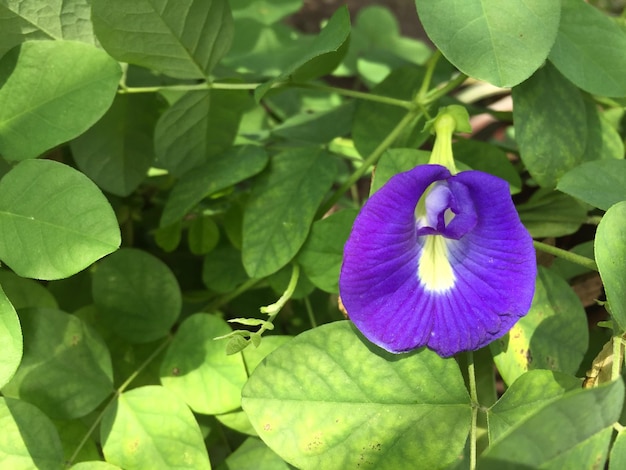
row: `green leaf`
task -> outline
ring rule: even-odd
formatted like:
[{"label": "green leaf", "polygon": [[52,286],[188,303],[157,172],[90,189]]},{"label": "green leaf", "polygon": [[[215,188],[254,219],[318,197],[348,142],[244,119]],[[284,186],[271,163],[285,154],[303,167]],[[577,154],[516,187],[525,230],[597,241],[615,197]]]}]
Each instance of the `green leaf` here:
[{"label": "green leaf", "polygon": [[0,428],[2,432],[0,436],[0,461],[3,467],[9,469],[20,469],[57,470],[64,466],[63,451],[60,439],[56,430],[50,419],[36,407],[26,402],[0,396]]},{"label": "green leaf", "polygon": [[243,222],[243,264],[249,276],[253,278],[264,277],[277,271],[284,266],[294,257],[305,241],[317,209],[334,180],[336,175],[336,163],[331,154],[322,150],[308,149],[295,149],[283,152],[273,157],[269,167],[256,183],[245,210]]},{"label": "green leaf", "polygon": [[101,188],[113,194],[124,197],[130,195],[145,178],[154,158],[153,134],[158,112],[158,102],[155,94],[134,94],[130,95],[118,95],[110,108],[101,120],[71,143],[72,154],[79,169],[92,179]]},{"label": "green leaf", "polygon": [[249,437],[230,455],[226,459],[224,463],[224,470],[289,470],[293,467],[290,466],[258,438]]},{"label": "green leaf", "polygon": [[564,280],[547,269],[539,267],[535,296],[530,311],[504,337],[490,344],[497,368],[506,383],[511,384],[528,370],[547,369],[573,375],[577,372],[588,346],[588,332],[586,315],[580,300]]},{"label": "green leaf", "polygon": [[428,350],[401,355],[388,354],[366,342],[348,322],[335,322],[307,331],[272,353],[253,373],[242,392],[242,404],[255,429],[268,446],[289,463],[300,468],[369,468],[384,469],[413,468],[417,461],[424,468],[443,468],[454,461],[462,451],[470,425],[469,399],[457,363],[452,359],[443,359]]},{"label": "green leaf", "polygon": [[141,469],[168,470],[172,469],[207,470],[211,467],[200,429],[192,413],[177,395],[163,387],[157,386],[146,386],[123,393],[114,405],[109,407],[104,414],[100,428],[104,455],[107,461],[126,469]]},{"label": "green leaf", "polygon": [[19,319],[14,308],[1,287],[0,288],[0,350],[2,353],[0,356],[0,390],[12,378],[18,367],[22,359],[23,349],[23,341],[21,328]]},{"label": "green leaf", "polygon": [[620,470],[626,466],[626,431],[622,429],[623,430],[619,431],[615,440],[612,447],[609,460],[609,470]]},{"label": "green leaf", "polygon": [[257,102],[276,84],[291,78],[297,81],[304,81],[330,73],[338,65],[342,58],[341,49],[348,39],[350,32],[350,19],[347,7],[343,6],[336,11],[317,37],[307,47],[302,49],[298,59],[290,65],[278,76],[258,87],[254,93]]},{"label": "green leaf", "polygon": [[486,452],[482,454],[478,462],[478,467],[485,470],[531,468],[561,469],[566,468],[603,468],[608,451],[613,425],[619,418],[624,399],[624,386],[621,379],[615,382],[596,388],[572,391],[543,407],[492,444]]},{"label": "green leaf", "polygon": [[202,278],[203,282],[210,290],[220,293],[227,293],[233,290],[249,278],[243,266],[241,252],[230,245],[221,245],[207,255],[204,259],[202,271]]},{"label": "green leaf", "polygon": [[27,41],[42,39],[61,39],[82,41],[91,44],[95,44],[91,20],[91,9],[87,0],[59,0],[42,2],[38,0],[0,0],[0,57],[17,44]]},{"label": "green leaf", "polygon": [[182,236],[182,221],[180,220],[166,226],[160,227],[154,231],[154,236],[155,242],[161,249],[168,253],[174,251],[179,246]]},{"label": "green leaf", "polygon": [[499,0],[415,0],[420,19],[429,37],[450,62],[466,74],[475,78],[489,82],[497,86],[511,87],[520,83],[529,77],[546,59],[555,40],[559,26],[560,2],[540,0],[511,0],[503,3]]},{"label": "green leaf", "polygon": [[370,189],[370,196],[384,185],[390,178],[399,173],[408,171],[419,165],[427,164],[430,158],[430,152],[425,150],[397,148],[398,149],[390,149],[386,150],[381,157],[373,174],[372,183]]},{"label": "green leaf", "polygon": [[27,160],[19,164],[0,180],[0,259],[20,276],[49,280],[64,278],[75,274],[102,257],[116,250],[120,244],[120,232],[114,212],[106,199],[94,183],[81,173],[65,165],[49,160]]},{"label": "green leaf", "polygon": [[15,309],[19,309],[31,307],[43,307],[58,308],[57,302],[53,295],[40,283],[33,280],[20,277],[9,271],[4,270],[0,270],[0,284],[6,296]]},{"label": "green leaf", "polygon": [[220,235],[218,227],[212,217],[206,216],[202,216],[193,220],[190,226],[188,234],[188,241],[190,250],[193,254],[202,255],[212,251],[218,244]]},{"label": "green leaf", "polygon": [[117,60],[143,66],[177,78],[208,78],[212,69],[225,54],[230,46],[233,33],[233,25],[228,0],[191,0],[182,5],[174,0],[137,0],[130,2],[123,0],[92,0],[92,18],[95,32],[102,46]]},{"label": "green leaf", "polygon": [[76,317],[56,309],[42,308],[29,308],[20,311],[25,348],[22,361],[14,377],[2,390],[3,396],[19,398],[35,405],[50,417],[57,419],[71,419],[84,416],[95,409],[112,391],[113,373],[110,355],[105,343],[91,327]]},{"label": "green leaf", "polygon": [[[67,421],[57,421],[54,423],[62,443],[65,459],[68,463],[77,449],[77,443],[80,443],[86,435],[90,436],[90,429],[81,419]],[[78,453],[72,461],[81,461],[96,460],[100,458],[99,450],[93,438],[88,438]]]},{"label": "green leaf", "polygon": [[208,90],[206,91],[190,91],[177,101],[159,118],[155,131],[156,164],[177,176],[181,175],[193,168],[209,163],[210,159],[228,150],[234,141],[242,114],[249,101],[246,91],[218,90]]},{"label": "green leaf", "polygon": [[[358,103],[353,122],[352,135],[355,147],[362,156],[370,155],[396,126],[406,114],[407,110],[397,106],[364,100]],[[409,66],[395,69],[386,79],[371,90],[371,94],[412,101],[414,93],[419,89],[423,79],[423,69]],[[429,134],[424,132],[422,119],[418,118],[408,126],[407,130],[391,146],[398,147],[413,148],[418,147],[428,138]]]},{"label": "green leaf", "polygon": [[244,19],[251,19],[259,21],[264,24],[270,25],[276,22],[282,18],[299,10],[302,6],[302,0],[230,0],[230,4],[233,11],[233,16],[235,20]]},{"label": "green leaf", "polygon": [[225,343],[214,338],[232,332],[231,327],[222,319],[212,314],[198,313],[187,318],[181,325],[168,349],[161,365],[161,382],[163,386],[175,393],[188,404],[194,412],[205,414],[217,414],[231,411],[239,407],[241,402],[241,389],[247,378],[245,366],[241,355],[237,354],[227,356],[224,349]]},{"label": "green leaf", "polygon": [[267,165],[268,155],[262,147],[249,145],[231,148],[224,153],[214,156],[201,166],[197,167],[183,175],[173,188],[166,202],[160,222],[161,227],[169,225],[181,219],[197,204],[206,197],[219,191],[223,190],[260,172]]},{"label": "green leaf", "polygon": [[626,160],[604,159],[585,163],[571,170],[561,177],[557,185],[557,189],[602,210],[607,210],[614,204],[626,199]]},{"label": "green leaf", "polygon": [[550,61],[570,80],[579,87],[590,93],[604,96],[621,97],[626,96],[626,84],[623,78],[626,73],[626,58],[623,53],[626,48],[626,32],[611,18],[591,5],[578,0],[562,0],[561,19],[557,37],[549,56]]},{"label": "green leaf", "polygon": [[581,388],[581,380],[572,376],[554,371],[542,370],[531,370],[518,377],[511,385],[504,394],[487,412],[487,417],[489,425],[489,441],[493,442],[502,436],[506,431],[515,426],[536,412],[545,405],[561,397],[567,392]]},{"label": "green leaf", "polygon": [[612,315],[622,330],[626,330],[626,287],[624,283],[626,260],[626,241],[624,237],[626,230],[626,201],[622,201],[611,207],[603,217],[597,229],[594,245],[597,263],[611,311]]},{"label": "green leaf", "polygon": [[[590,269],[579,264],[566,260],[562,258],[556,257],[549,269],[565,279],[568,280],[580,275],[590,272]],[[592,240],[575,246],[570,250],[571,252],[591,259],[595,259],[594,250],[594,241]]]},{"label": "green leaf", "polygon": [[338,293],[338,281],[343,255],[343,247],[350,233],[358,211],[347,209],[333,214],[326,218],[315,222],[312,227],[310,235],[298,256],[298,261],[306,275],[316,287],[331,293]]},{"label": "green leaf", "polygon": [[0,127],[0,153],[6,160],[22,160],[36,157],[51,148],[78,136],[94,124],[109,108],[115,96],[121,73],[118,63],[101,50],[85,43],[69,41],[29,41],[13,49],[0,59]]},{"label": "green leaf", "polygon": [[513,89],[515,134],[520,150],[520,156],[531,175],[541,187],[555,187],[558,178],[571,169],[582,163],[587,145],[588,132],[585,100],[579,89],[566,79],[552,65],[548,64],[536,72],[532,77]]},{"label": "green leaf", "polygon": [[166,336],[181,312],[182,299],[177,279],[167,265],[149,253],[138,249],[124,248],[99,263],[93,275],[92,294],[101,321],[117,335],[132,343],[146,343]]},{"label": "green leaf", "polygon": [[80,462],[70,467],[70,470],[122,470],[118,466],[102,461],[88,461],[86,462]]},{"label": "green leaf", "polygon": [[534,238],[557,237],[575,233],[587,219],[587,211],[583,204],[569,196],[555,191],[545,189],[535,192],[526,203],[520,204],[517,208],[522,222]]}]

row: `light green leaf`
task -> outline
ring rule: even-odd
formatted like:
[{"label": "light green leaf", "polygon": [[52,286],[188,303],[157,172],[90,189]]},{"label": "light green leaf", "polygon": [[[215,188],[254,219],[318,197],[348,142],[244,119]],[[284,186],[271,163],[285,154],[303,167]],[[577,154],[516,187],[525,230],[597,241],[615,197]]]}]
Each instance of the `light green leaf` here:
[{"label": "light green leaf", "polygon": [[91,9],[87,0],[48,0],[44,2],[40,0],[0,0],[0,57],[14,46],[27,40],[50,39],[61,39],[82,41],[91,44],[95,44],[91,19]]},{"label": "light green leaf", "polygon": [[192,413],[177,395],[163,387],[157,386],[145,386],[123,393],[118,399],[114,406],[109,407],[104,414],[100,428],[105,460],[127,470],[151,469],[156,470],[186,469],[193,470],[207,470],[211,467],[200,429]]},{"label": "light green leaf", "polygon": [[167,226],[181,219],[197,204],[206,197],[219,191],[223,190],[260,172],[267,165],[268,157],[264,149],[260,147],[248,145],[232,148],[222,154],[214,156],[203,165],[184,174],[173,188],[166,202],[160,223],[161,226]]},{"label": "light green leaf", "polygon": [[0,59],[0,153],[6,160],[22,160],[37,157],[46,150],[80,135],[95,123],[107,110],[114,99],[121,73],[118,63],[100,49],[84,43],[69,41],[29,41],[13,49]]},{"label": "light green leaf", "polygon": [[575,233],[587,219],[587,211],[584,205],[570,196],[549,189],[540,189],[531,196],[528,201],[517,206],[521,221],[529,231],[534,238],[557,237]]},{"label": "light green leaf", "polygon": [[23,341],[21,328],[19,319],[14,308],[1,287],[0,288],[0,350],[2,353],[0,356],[0,390],[12,378],[18,367],[22,358],[23,350]]},{"label": "light green leaf", "polygon": [[489,441],[493,442],[502,436],[506,431],[515,426],[536,412],[545,405],[561,397],[567,392],[581,388],[581,380],[575,377],[558,372],[545,370],[530,370],[517,378],[506,391],[502,397],[486,412],[489,426]]},{"label": "light green leaf", "polygon": [[302,81],[321,76],[330,72],[338,65],[342,58],[341,49],[348,39],[350,32],[350,19],[347,7],[343,6],[336,11],[319,34],[307,48],[303,48],[297,61],[291,64],[278,76],[258,87],[254,94],[257,102],[276,84],[291,78]]},{"label": "light green leaf", "polygon": [[612,447],[609,460],[609,470],[619,470],[623,469],[626,465],[626,431],[622,429],[623,430],[619,431],[615,440]]},{"label": "light green leaf", "polygon": [[160,260],[147,252],[138,249],[124,248],[99,263],[93,275],[92,295],[99,314],[99,318],[105,325],[122,338],[132,343],[146,343],[166,336],[181,312],[182,298],[178,283],[170,268]]},{"label": "light green leaf", "polygon": [[243,442],[232,454],[227,457],[224,463],[224,470],[289,470],[292,468],[265,444],[259,438],[250,437]]},{"label": "light green leaf", "polygon": [[521,159],[536,182],[543,187],[555,187],[558,178],[570,169],[582,163],[587,145],[588,132],[585,100],[579,89],[565,79],[552,65],[547,64],[526,81],[513,89],[515,134],[520,150]]},{"label": "light green leaf", "polygon": [[122,197],[127,196],[133,192],[145,178],[154,158],[153,134],[158,112],[158,102],[155,94],[134,94],[132,95],[118,95],[110,108],[101,120],[71,143],[72,154],[79,169],[106,191]]},{"label": "light green leaf", "polygon": [[214,338],[230,333],[232,329],[223,319],[211,314],[198,313],[187,318],[180,326],[162,362],[160,375],[163,386],[175,393],[188,404],[194,412],[205,414],[218,414],[234,410],[240,406],[240,391],[247,378],[245,366],[241,354],[225,355],[225,343]]},{"label": "light green leaf", "polygon": [[43,307],[58,308],[57,302],[53,295],[39,282],[29,279],[22,278],[7,270],[0,270],[0,284],[11,304],[17,309],[32,307]]},{"label": "light green leaf", "polygon": [[160,117],[155,130],[155,146],[158,166],[166,169],[178,177],[193,168],[209,162],[211,157],[214,157],[228,150],[234,141],[242,114],[249,101],[247,93],[243,91],[221,90],[209,90],[205,91],[190,91],[177,101]]},{"label": "light green leaf", "polygon": [[69,469],[73,470],[122,470],[118,466],[102,461],[89,461],[85,462],[80,462],[74,465]]},{"label": "light green leaf", "polygon": [[80,271],[102,257],[116,250],[120,244],[120,231],[114,212],[106,199],[94,183],[81,173],[65,165],[49,160],[27,160],[19,164],[0,180],[0,259],[20,276],[51,280],[70,276]]},{"label": "light green leaf", "polygon": [[501,470],[527,468],[561,469],[568,468],[603,468],[608,451],[613,425],[619,418],[624,399],[624,386],[621,379],[615,382],[596,388],[572,391],[541,408],[524,421],[511,429],[491,446],[479,459],[478,468],[489,470]]},{"label": "light green leaf", "polygon": [[626,74],[626,57],[623,52],[626,48],[626,32],[606,14],[585,2],[578,0],[562,0],[561,19],[557,37],[549,56],[550,61],[570,80],[579,87],[590,93],[605,96],[619,97],[626,96],[626,83],[623,78]]},{"label": "light green leaf", "polygon": [[504,3],[500,0],[415,0],[420,19],[428,35],[449,61],[469,76],[492,83],[497,86],[511,87],[520,83],[529,77],[546,59],[555,40],[559,26],[560,2],[553,0],[510,0]]},{"label": "light green leaf", "polygon": [[212,217],[206,216],[202,216],[193,220],[191,223],[188,234],[188,242],[190,251],[194,254],[201,255],[208,253],[214,249],[218,244],[220,235],[218,227]]},{"label": "light green leaf", "polygon": [[370,196],[384,185],[390,178],[399,173],[408,171],[419,165],[428,164],[431,152],[417,149],[405,148],[398,148],[396,149],[388,149],[381,157],[377,165],[374,173],[370,190]]},{"label": "light green leaf", "polygon": [[528,370],[545,369],[573,375],[577,372],[588,346],[588,332],[586,315],[580,300],[564,280],[549,270],[539,267],[535,296],[529,313],[518,321],[508,334],[490,344],[497,368],[506,383],[511,384]]},{"label": "light green leaf", "polygon": [[208,78],[212,69],[228,50],[232,41],[233,25],[228,0],[191,0],[182,4],[174,0],[135,0],[131,2],[124,0],[92,0],[92,18],[95,32],[102,46],[117,60],[143,66],[177,78]]},{"label": "light green leaf", "polygon": [[626,330],[626,286],[624,282],[626,275],[626,240],[624,236],[626,232],[626,201],[622,201],[611,207],[603,217],[597,229],[594,245],[596,259],[612,315],[622,330]]},{"label": "light green leaf", "polygon": [[243,222],[243,264],[249,276],[253,278],[264,277],[277,271],[288,263],[296,254],[306,239],[316,211],[335,178],[337,167],[332,155],[322,150],[314,149],[296,149],[283,152],[273,157],[269,167],[256,183],[245,210]]},{"label": "light green leaf", "polygon": [[5,469],[22,469],[57,470],[63,467],[64,463],[62,445],[56,430],[49,418],[36,407],[24,401],[4,397],[0,397],[0,438],[0,461]]},{"label": "light green leaf", "polygon": [[233,16],[236,21],[242,19],[253,19],[267,25],[271,25],[286,16],[299,10],[302,6],[303,0],[230,0],[230,4],[233,11]]},{"label": "light green leaf", "polygon": [[370,468],[383,469],[414,468],[416,464],[423,468],[443,468],[454,461],[462,451],[470,425],[469,399],[457,363],[452,359],[443,359],[428,350],[402,355],[392,355],[374,347],[359,335],[349,322],[335,322],[307,331],[272,353],[253,373],[242,392],[242,404],[255,429],[268,446],[289,463],[300,468]]},{"label": "light green leaf", "polygon": [[338,281],[343,255],[343,247],[349,235],[358,211],[347,209],[333,214],[326,218],[315,222],[312,227],[311,232],[298,257],[298,261],[304,272],[315,286],[328,292],[338,293]]},{"label": "light green leaf", "polygon": [[626,160],[604,159],[585,163],[571,170],[561,177],[557,185],[557,189],[602,210],[607,210],[614,204],[626,199]]},{"label": "light green leaf", "polygon": [[22,326],[25,348],[22,361],[14,377],[2,390],[3,396],[19,398],[35,405],[50,417],[57,419],[71,419],[84,416],[95,409],[112,391],[113,373],[110,355],[105,343],[91,327],[76,317],[56,309],[42,308],[21,309],[19,314]]}]

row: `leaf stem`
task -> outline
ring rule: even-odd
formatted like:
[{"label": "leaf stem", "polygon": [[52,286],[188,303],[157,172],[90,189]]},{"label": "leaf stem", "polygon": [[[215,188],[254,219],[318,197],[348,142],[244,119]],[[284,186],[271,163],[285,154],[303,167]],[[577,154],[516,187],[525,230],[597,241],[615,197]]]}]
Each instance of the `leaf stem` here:
[{"label": "leaf stem", "polygon": [[467,360],[469,384],[469,388],[471,403],[471,411],[472,415],[471,419],[470,436],[470,461],[469,466],[470,470],[476,470],[477,452],[477,419],[479,403],[478,402],[476,382],[475,369],[473,351],[467,351]]},{"label": "leaf stem", "polygon": [[437,49],[429,59],[427,65],[426,71],[421,85],[416,97],[416,102],[423,102],[431,83],[434,70],[441,56],[441,52]]},{"label": "leaf stem", "polygon": [[541,242],[533,240],[533,244],[536,249],[553,255],[561,258],[567,261],[581,265],[592,271],[598,271],[598,267],[594,260],[560,248]]},{"label": "leaf stem", "polygon": [[213,312],[218,309],[223,305],[227,303],[245,292],[261,283],[263,279],[249,279],[231,292],[220,297],[211,302],[201,310],[209,313]]},{"label": "leaf stem", "polygon": [[309,298],[309,296],[305,296],[304,298],[304,302],[308,317],[312,327],[313,328],[317,327],[317,324],[312,308]]},{"label": "leaf stem", "polygon": [[622,354],[623,348],[623,344],[621,335],[616,335],[612,337],[613,341],[613,356],[612,361],[611,380],[614,381],[620,377],[621,373],[623,357]]},{"label": "leaf stem", "polygon": [[261,313],[269,314],[269,320],[270,324],[275,317],[284,306],[293,294],[297,285],[299,278],[300,269],[299,265],[294,263],[290,280],[286,289],[280,298],[274,303],[270,305],[261,307],[260,309]]},{"label": "leaf stem", "polygon": [[396,106],[405,108],[409,110],[414,109],[415,105],[412,101],[404,100],[381,95],[372,94],[370,93],[324,85],[312,83],[293,83],[292,86],[299,88],[314,89],[314,90],[323,91],[331,93],[336,93],[344,96]]}]

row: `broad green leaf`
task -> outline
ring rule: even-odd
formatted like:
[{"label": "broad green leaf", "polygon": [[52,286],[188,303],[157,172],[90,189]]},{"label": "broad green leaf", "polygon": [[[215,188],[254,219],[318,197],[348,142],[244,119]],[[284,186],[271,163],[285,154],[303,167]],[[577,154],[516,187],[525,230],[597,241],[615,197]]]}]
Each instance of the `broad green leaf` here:
[{"label": "broad green leaf", "polygon": [[0,288],[0,351],[2,351],[0,358],[0,390],[12,378],[18,367],[22,358],[23,350],[23,341],[21,328],[19,319],[14,308],[1,287]]},{"label": "broad green leaf", "polygon": [[289,470],[292,468],[264,443],[259,438],[249,437],[230,455],[225,459],[223,470]]},{"label": "broad green leaf", "polygon": [[517,378],[506,391],[502,397],[487,411],[487,415],[489,426],[489,441],[493,442],[502,436],[506,431],[515,426],[536,412],[545,405],[561,397],[567,392],[581,388],[581,380],[575,377],[558,372],[545,370],[530,370]]},{"label": "broad green leaf", "polygon": [[624,143],[619,133],[616,129],[621,127],[619,122],[611,123],[607,117],[611,115],[606,111],[600,111],[596,102],[587,95],[585,98],[587,125],[587,143],[584,155],[584,160],[588,161],[611,158],[618,159],[624,159],[625,155]]},{"label": "broad green leaf", "polygon": [[158,112],[158,102],[155,94],[117,95],[112,106],[100,121],[71,143],[72,154],[79,169],[106,191],[122,197],[127,196],[133,192],[145,178],[154,158],[153,134]]},{"label": "broad green leaf", "polygon": [[303,81],[329,73],[338,65],[342,58],[341,50],[348,39],[350,32],[350,19],[347,7],[343,6],[336,11],[319,34],[306,49],[303,48],[298,59],[290,65],[278,76],[258,87],[253,94],[258,102],[274,85],[289,79],[294,79],[298,81]]},{"label": "broad green leaf", "polygon": [[202,278],[203,282],[210,290],[220,293],[228,293],[249,279],[243,265],[241,252],[230,245],[221,245],[205,256],[202,271]]},{"label": "broad green leaf", "polygon": [[267,25],[273,24],[282,18],[299,10],[302,6],[303,0],[230,0],[230,5],[233,11],[233,16],[236,21],[240,19],[253,19],[261,22]]},{"label": "broad green leaf", "polygon": [[343,255],[343,247],[350,233],[357,211],[348,209],[333,214],[326,218],[315,222],[312,227],[311,232],[298,257],[298,261],[306,275],[316,287],[331,293],[338,293],[338,281]]},{"label": "broad green leaf", "polygon": [[34,307],[43,307],[58,308],[57,302],[53,295],[40,283],[33,280],[20,277],[9,271],[4,270],[0,270],[0,285],[9,300],[15,309]]},{"label": "broad green leaf", "polygon": [[[356,149],[364,157],[372,153],[397,125],[406,114],[407,110],[397,106],[364,100],[358,103],[353,122],[352,135]],[[413,100],[413,95],[419,88],[423,79],[423,69],[415,67],[403,67],[394,70],[385,80],[371,90],[373,94],[399,99],[408,100]],[[429,134],[423,132],[423,123],[420,119],[416,119],[401,136],[397,138],[391,147],[400,147],[411,148],[418,147],[428,138]]]},{"label": "broad green leaf", "polygon": [[197,204],[206,197],[217,192],[225,189],[258,173],[267,165],[268,157],[264,149],[256,146],[242,146],[232,148],[224,153],[214,156],[204,164],[184,174],[173,188],[166,202],[160,222],[161,227],[169,225],[181,219]]},{"label": "broad green leaf", "polygon": [[146,343],[166,336],[181,312],[182,299],[177,279],[167,265],[147,252],[136,249],[125,248],[113,254],[98,264],[93,276],[92,293],[101,321],[116,334],[120,337],[132,343]]},{"label": "broad green leaf", "polygon": [[154,231],[154,238],[157,245],[163,250],[168,253],[174,251],[179,246],[182,236],[182,221],[180,220],[166,226],[160,227]]},{"label": "broad green leaf", "polygon": [[596,259],[612,315],[622,330],[626,330],[626,287],[624,283],[626,260],[626,240],[624,236],[626,232],[626,201],[622,201],[611,207],[603,217],[597,229],[594,245]]},{"label": "broad green leaf", "polygon": [[547,58],[557,35],[561,6],[558,0],[510,0],[504,3],[500,0],[415,0],[420,19],[429,37],[450,62],[466,74],[475,78],[489,82],[497,86],[512,87],[527,79]]},{"label": "broad green leaf", "polygon": [[557,189],[602,210],[607,210],[615,203],[626,200],[626,160],[604,159],[585,163],[571,170],[561,177],[557,185]]},{"label": "broad green leaf", "polygon": [[80,135],[95,123],[107,110],[114,99],[121,73],[118,63],[100,49],[84,43],[69,41],[30,41],[14,48],[0,59],[0,153],[6,160],[21,160],[35,158],[47,150]]},{"label": "broad green leaf", "polygon": [[517,208],[522,222],[534,238],[557,237],[575,233],[587,219],[587,211],[584,205],[572,197],[552,190],[544,189],[534,193],[527,202],[520,204]]},{"label": "broad green leaf", "polygon": [[426,349],[411,354],[395,355],[383,352],[359,336],[348,321],[330,323],[307,331],[272,353],[253,373],[242,392],[243,407],[259,435],[270,448],[291,464],[299,468],[374,468],[383,470],[405,468],[444,468],[459,456],[465,443],[470,423],[469,399],[457,363],[452,359],[443,359]]},{"label": "broad green leaf", "polygon": [[431,152],[417,149],[410,149],[398,148],[396,149],[388,149],[381,157],[374,172],[370,190],[371,195],[383,186],[390,178],[399,173],[408,171],[419,165],[428,164]]},{"label": "broad green leaf", "polygon": [[44,2],[40,0],[0,0],[0,57],[14,46],[27,40],[50,39],[61,39],[82,41],[91,44],[95,44],[91,19],[91,9],[87,0],[48,0]]},{"label": "broad green leaf", "polygon": [[155,131],[156,165],[166,169],[178,177],[193,168],[209,163],[210,159],[228,150],[234,141],[243,111],[249,101],[247,93],[243,91],[221,90],[209,90],[205,91],[190,91],[172,105],[158,120]]},{"label": "broad green leaf", "polygon": [[606,14],[580,0],[562,0],[561,19],[556,40],[549,56],[550,61],[571,81],[582,89],[590,93],[604,96],[621,97],[626,96],[626,83],[623,78],[626,73],[626,57],[623,52],[626,48],[626,31],[620,28],[616,22]]},{"label": "broad green leaf", "polygon": [[106,199],[94,183],[81,173],[60,163],[48,160],[27,160],[19,164],[0,180],[0,259],[20,276],[49,280],[64,278],[77,273],[102,257],[116,250],[120,244],[120,232],[114,212]]},{"label": "broad green leaf", "polygon": [[63,449],[57,431],[49,418],[36,407],[23,401],[5,397],[0,397],[0,438],[0,461],[3,468],[10,469],[20,469],[57,470],[64,466]]},{"label": "broad green leaf", "polygon": [[315,213],[335,178],[337,167],[332,155],[322,150],[312,149],[296,149],[285,151],[273,157],[268,168],[256,182],[244,213],[243,226],[243,264],[249,276],[253,278],[260,278],[273,273],[287,264],[296,254],[307,238]]},{"label": "broad green leaf", "polygon": [[219,229],[212,217],[206,216],[202,216],[193,220],[191,223],[188,234],[188,242],[190,251],[194,254],[201,255],[208,253],[216,247],[219,241]]},{"label": "broad green leaf", "polygon": [[623,430],[619,431],[615,440],[612,447],[609,460],[609,470],[620,470],[626,467],[626,431],[622,429]]},{"label": "broad green leaf", "polygon": [[532,77],[513,89],[515,134],[519,147],[521,157],[527,169],[538,184],[544,187],[555,187],[558,178],[571,169],[583,162],[586,148],[588,133],[585,101],[580,90],[566,79],[552,65],[548,64],[536,72]]},{"label": "broad green leaf", "polygon": [[489,470],[499,470],[529,468],[562,469],[567,468],[603,468],[608,451],[613,425],[618,419],[624,402],[624,386],[621,379],[610,384],[596,388],[571,391],[540,409],[523,422],[513,427],[492,445],[479,459],[478,468]]},{"label": "broad green leaf", "polygon": [[190,79],[207,78],[213,68],[230,47],[233,33],[233,25],[228,0],[191,0],[184,3],[172,0],[135,0],[131,2],[124,0],[92,0],[92,18],[95,32],[100,43],[115,59],[153,69],[173,77]]},{"label": "broad green leaf", "polygon": [[529,313],[518,321],[508,334],[490,344],[496,365],[505,383],[510,384],[527,371],[537,369],[546,369],[573,375],[577,372],[588,346],[588,332],[586,315],[580,300],[564,280],[548,270],[540,267],[538,273],[535,296]]},{"label": "broad green leaf", "polygon": [[[550,270],[556,273],[563,278],[567,280],[571,279],[579,275],[590,272],[589,268],[582,266],[579,264],[566,260],[562,258],[556,257],[550,266]],[[571,252],[591,259],[595,259],[594,250],[594,241],[592,240],[575,246],[570,250]]]},{"label": "broad green leaf", "polygon": [[104,342],[92,328],[78,318],[56,309],[42,308],[21,309],[19,315],[22,326],[25,348],[21,364],[13,378],[2,390],[3,396],[19,398],[35,405],[50,417],[57,419],[71,419],[84,416],[95,409],[112,391],[113,375],[110,354]]},{"label": "broad green leaf", "polygon": [[223,319],[211,314],[198,313],[189,317],[181,324],[168,349],[161,365],[161,384],[185,401],[194,412],[205,414],[218,414],[234,410],[240,406],[241,398],[240,390],[248,377],[241,354],[225,355],[225,342],[214,338],[230,333],[232,329]]},{"label": "broad green leaf", "polygon": [[200,429],[192,413],[177,395],[163,387],[157,386],[148,386],[134,389],[120,395],[116,403],[107,409],[101,422],[100,431],[102,437],[103,451],[106,461],[127,470],[159,469],[168,470],[172,469],[207,470],[211,467]]},{"label": "broad green leaf", "polygon": [[88,461],[86,462],[80,462],[69,468],[72,470],[122,470],[118,466],[102,461]]},{"label": "broad green leaf", "polygon": [[[77,448],[77,443],[80,443],[90,431],[88,425],[79,419],[68,421],[55,421],[54,423],[60,438],[64,451],[65,460],[69,462]],[[83,461],[96,460],[100,458],[99,450],[94,439],[89,437],[85,442],[81,449],[72,461]]]}]

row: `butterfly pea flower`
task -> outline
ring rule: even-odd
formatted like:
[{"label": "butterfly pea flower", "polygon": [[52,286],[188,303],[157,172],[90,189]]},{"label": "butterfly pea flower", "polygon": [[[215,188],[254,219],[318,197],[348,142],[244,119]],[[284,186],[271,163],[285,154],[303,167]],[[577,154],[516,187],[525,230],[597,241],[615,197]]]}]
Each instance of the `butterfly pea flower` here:
[{"label": "butterfly pea flower", "polygon": [[518,320],[528,312],[534,294],[536,263],[532,239],[520,220],[511,198],[508,183],[498,177],[479,171],[464,171],[456,174],[452,157],[451,136],[455,126],[448,119],[444,125],[435,125],[437,137],[430,162],[445,163],[421,165],[394,176],[368,200],[357,217],[345,248],[339,283],[341,300],[351,320],[367,339],[391,353],[400,353],[426,346],[445,358],[460,352],[479,349],[507,333]]}]

